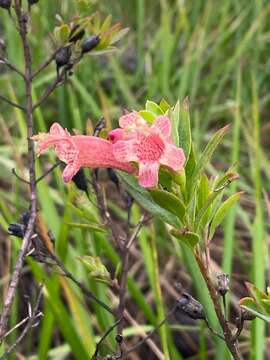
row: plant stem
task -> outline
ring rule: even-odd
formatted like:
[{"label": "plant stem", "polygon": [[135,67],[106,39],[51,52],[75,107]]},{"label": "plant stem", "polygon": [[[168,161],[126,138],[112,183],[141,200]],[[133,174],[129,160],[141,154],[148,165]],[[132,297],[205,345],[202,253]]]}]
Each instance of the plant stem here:
[{"label": "plant stem", "polygon": [[232,355],[235,360],[240,360],[241,356],[238,350],[237,346],[237,342],[223,314],[218,294],[210,276],[209,271],[201,257],[201,255],[196,251],[195,256],[196,260],[206,284],[211,298],[214,306],[215,310],[217,316],[224,335],[225,341]]},{"label": "plant stem", "polygon": [[32,91],[32,59],[27,35],[28,19],[29,14],[22,11],[21,0],[15,0],[15,10],[18,22],[18,28],[21,39],[22,40],[25,66],[24,75],[26,102],[25,115],[26,113],[27,129],[28,155],[30,198],[30,217],[25,235],[23,239],[22,244],[8,290],[0,320],[0,342],[1,342],[5,334],[6,329],[12,305],[23,266],[24,262],[31,240],[34,228],[37,211],[36,179],[35,168],[35,155],[33,142],[31,138],[33,135],[33,114]]}]

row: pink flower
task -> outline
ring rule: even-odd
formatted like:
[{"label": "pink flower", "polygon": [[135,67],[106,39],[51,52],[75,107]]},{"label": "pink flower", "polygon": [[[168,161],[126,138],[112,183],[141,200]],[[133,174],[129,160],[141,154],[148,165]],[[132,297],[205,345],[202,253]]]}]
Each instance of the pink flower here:
[{"label": "pink flower", "polygon": [[54,123],[51,127],[49,133],[41,133],[32,137],[33,140],[38,142],[39,154],[41,153],[50,146],[54,146],[57,155],[59,159],[67,164],[62,175],[65,182],[71,181],[74,175],[78,172],[81,167],[87,167],[96,168],[101,167],[106,168],[110,167],[115,168],[129,172],[133,172],[134,168],[128,163],[123,161],[119,161],[114,157],[113,150],[113,144],[106,140],[94,136],[76,135],[72,136],[67,130],[62,128],[58,123]]},{"label": "pink flower", "polygon": [[171,124],[168,116],[158,116],[155,121],[151,126],[134,111],[121,117],[119,121],[121,129],[116,129],[109,133],[109,138],[113,143],[113,151],[116,159],[121,162],[137,162],[139,165],[139,184],[143,187],[147,188],[154,187],[158,184],[159,165],[163,165],[175,171],[179,171],[184,167],[185,157],[183,150],[175,146],[172,141],[171,134]]}]

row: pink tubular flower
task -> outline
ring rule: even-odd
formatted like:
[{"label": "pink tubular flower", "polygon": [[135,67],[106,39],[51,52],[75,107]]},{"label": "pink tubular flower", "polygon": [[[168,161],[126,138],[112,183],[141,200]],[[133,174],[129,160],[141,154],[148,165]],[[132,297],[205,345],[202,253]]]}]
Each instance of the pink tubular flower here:
[{"label": "pink tubular flower", "polygon": [[128,162],[119,161],[114,157],[113,150],[113,144],[106,140],[94,136],[76,135],[72,136],[67,130],[62,128],[58,123],[54,123],[51,127],[49,133],[41,133],[32,137],[33,140],[38,142],[38,152],[41,153],[50,146],[54,146],[57,155],[59,159],[67,164],[62,175],[65,182],[71,181],[74,175],[78,172],[81,167],[87,167],[96,168],[101,167],[106,168],[110,167],[115,168],[129,172],[133,172],[134,168]]},{"label": "pink tubular flower", "polygon": [[179,171],[184,167],[185,157],[183,150],[175,146],[172,141],[171,134],[171,124],[168,116],[158,116],[155,121],[151,126],[134,111],[121,117],[119,123],[122,129],[116,129],[109,133],[109,138],[113,143],[113,150],[115,158],[119,161],[124,163],[131,162],[137,162],[139,165],[139,184],[143,187],[148,188],[155,187],[158,183],[158,174],[160,165],[163,165],[175,171]]}]

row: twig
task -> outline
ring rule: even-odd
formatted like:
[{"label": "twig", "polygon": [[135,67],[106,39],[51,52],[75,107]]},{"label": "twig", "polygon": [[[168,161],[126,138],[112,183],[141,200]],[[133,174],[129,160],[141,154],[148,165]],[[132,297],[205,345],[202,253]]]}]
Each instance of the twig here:
[{"label": "twig", "polygon": [[49,255],[55,262],[63,272],[64,276],[65,276],[74,282],[81,290],[86,296],[93,300],[107,311],[113,315],[115,315],[115,312],[106,304],[97,297],[82,283],[75,278],[70,271],[69,271],[55,254],[48,250],[49,251]]},{"label": "twig", "polygon": [[113,325],[108,328],[108,329],[101,338],[96,345],[95,353],[93,355],[91,359],[92,360],[96,360],[96,358],[99,352],[99,349],[101,345],[108,336],[119,323],[121,320],[122,319],[118,319]]},{"label": "twig", "polygon": [[19,175],[17,173],[15,168],[12,168],[12,173],[16,178],[22,182],[27,184],[30,185],[30,182],[27,180],[26,180]]},{"label": "twig", "polygon": [[40,106],[44,103],[51,94],[64,79],[65,78],[67,69],[65,68],[63,68],[62,72],[56,78],[52,84],[47,88],[41,97],[33,106],[33,111],[34,111]]},{"label": "twig", "polygon": [[9,60],[5,58],[0,57],[0,65],[1,63],[5,65],[13,71],[17,73],[20,76],[25,79],[25,77],[24,73],[13,64],[9,62]]},{"label": "twig", "polygon": [[32,80],[40,74],[46,67],[50,65],[50,64],[54,59],[56,54],[59,50],[61,48],[57,48],[46,61],[42,64],[41,65],[37,70],[33,72],[32,79]]},{"label": "twig", "polygon": [[132,245],[134,241],[138,235],[144,223],[145,218],[145,214],[143,214],[140,219],[133,232],[129,239],[127,244],[126,247],[129,250]]},{"label": "twig", "polygon": [[25,327],[20,335],[12,345],[0,358],[0,360],[3,360],[7,358],[7,356],[11,354],[18,345],[23,339],[29,330],[34,324],[34,320],[35,322],[42,314],[37,312],[42,298],[42,294],[43,286],[44,285],[40,286],[38,294],[34,308],[32,314],[29,314],[28,321]]},{"label": "twig", "polygon": [[198,251],[196,251],[195,256],[196,260],[209,291],[210,296],[212,300],[219,322],[222,328],[226,344],[232,355],[235,360],[240,360],[241,356],[239,353],[237,346],[237,342],[233,335],[225,318],[223,314],[218,295],[215,287],[210,277],[209,270],[205,265]]},{"label": "twig", "polygon": [[36,180],[36,184],[42,180],[44,178],[50,173],[57,167],[62,163],[59,159],[55,164],[42,175],[38,178]]},{"label": "twig", "polygon": [[26,108],[25,107],[14,102],[5,97],[6,96],[0,95],[0,100],[1,100],[16,108],[17,108],[25,112],[26,110]]},{"label": "twig", "polygon": [[20,0],[15,0],[15,10],[19,26],[19,33],[22,41],[24,57],[25,67],[24,75],[25,81],[26,105],[27,132],[28,152],[29,175],[30,185],[30,217],[25,235],[23,239],[21,247],[8,290],[0,320],[0,342],[2,341],[7,325],[13,301],[23,265],[26,254],[27,254],[34,228],[37,211],[36,179],[35,170],[35,155],[33,142],[31,138],[33,135],[33,116],[32,93],[32,87],[31,74],[32,62],[30,49],[27,34],[28,28],[27,30],[28,21],[27,14],[23,13]]},{"label": "twig", "polygon": [[132,347],[130,348],[124,353],[123,358],[126,358],[127,355],[136,350],[142,345],[149,339],[165,324],[169,317],[173,315],[176,309],[176,304],[175,304],[172,309],[168,312],[164,319],[142,340]]}]

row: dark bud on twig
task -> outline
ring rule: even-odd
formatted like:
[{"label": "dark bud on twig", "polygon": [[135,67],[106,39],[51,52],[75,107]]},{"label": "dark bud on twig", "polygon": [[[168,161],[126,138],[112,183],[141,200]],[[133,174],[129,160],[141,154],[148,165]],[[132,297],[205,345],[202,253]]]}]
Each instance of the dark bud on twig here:
[{"label": "dark bud on twig", "polygon": [[37,3],[38,3],[39,0],[28,0],[29,5],[33,5]]},{"label": "dark bud on twig", "polygon": [[122,344],[123,340],[123,336],[119,334],[118,333],[115,337],[115,339],[118,344]]},{"label": "dark bud on twig", "polygon": [[65,46],[67,47],[63,47],[58,50],[55,56],[55,60],[57,67],[57,69],[68,64],[71,57],[71,50],[70,46]]},{"label": "dark bud on twig", "polygon": [[205,319],[205,315],[204,310],[202,304],[201,304],[190,295],[187,293],[182,293],[182,297],[176,302],[176,310],[180,309],[187,315],[191,318],[196,320],[199,319]]},{"label": "dark bud on twig", "polygon": [[241,309],[241,319],[244,321],[251,321],[255,319],[256,317],[256,316],[247,310],[246,310],[242,308]]},{"label": "dark bud on twig", "polygon": [[21,224],[15,223],[11,223],[8,228],[8,233],[11,235],[21,238],[23,238],[25,233],[25,226]]},{"label": "dark bud on twig", "polygon": [[30,218],[30,212],[28,211],[26,211],[22,213],[21,218],[22,221],[25,226],[27,226]]},{"label": "dark bud on twig", "polygon": [[10,9],[11,5],[11,0],[0,0],[0,7],[6,9]]},{"label": "dark bud on twig", "polygon": [[83,43],[81,49],[83,54],[88,52],[95,48],[98,44],[99,44],[100,40],[99,36],[91,36]]},{"label": "dark bud on twig", "polygon": [[88,195],[88,188],[87,179],[86,177],[83,169],[80,169],[75,176],[73,176],[72,180],[75,184],[78,189],[83,191],[87,193]]},{"label": "dark bud on twig", "polygon": [[119,181],[118,177],[116,173],[112,168],[108,168],[107,171],[109,178],[116,186],[119,191]]},{"label": "dark bud on twig", "polygon": [[85,34],[85,31],[86,30],[82,29],[79,31],[77,31],[80,26],[80,25],[76,24],[78,25],[76,25],[72,28],[70,33],[69,40],[71,42],[75,42],[81,39],[82,39]]},{"label": "dark bud on twig", "polygon": [[218,281],[217,285],[217,289],[219,293],[221,296],[225,296],[226,294],[230,289],[230,279],[228,274],[223,273],[218,275],[217,276],[217,281]]}]

